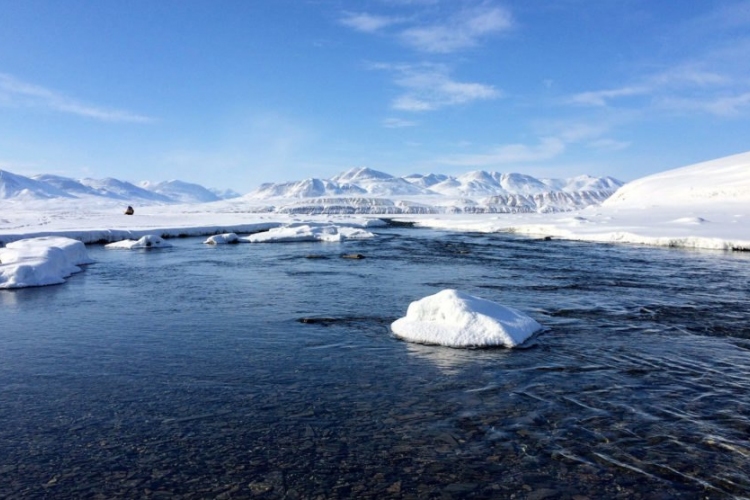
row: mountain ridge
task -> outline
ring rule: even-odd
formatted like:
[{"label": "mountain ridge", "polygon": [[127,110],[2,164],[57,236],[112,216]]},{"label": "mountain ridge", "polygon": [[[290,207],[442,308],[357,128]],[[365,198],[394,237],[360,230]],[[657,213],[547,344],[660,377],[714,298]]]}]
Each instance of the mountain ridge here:
[{"label": "mountain ridge", "polygon": [[159,203],[166,204],[189,203],[207,203],[241,196],[230,189],[212,191],[200,185],[177,180],[166,181],[155,183],[145,181],[139,186],[129,182],[113,178],[94,179],[90,178],[76,179],[50,174],[40,174],[28,177],[6,171],[0,169],[0,200],[18,200],[22,201],[63,199],[102,199],[117,200],[126,203]]},{"label": "mountain ridge", "polygon": [[[262,204],[257,210],[291,213],[345,214],[412,213],[503,213],[569,211],[601,203],[614,193],[623,183],[611,177],[595,177],[584,175],[566,179],[538,179],[525,174],[490,172],[478,170],[455,176],[440,174],[416,174],[400,177],[365,167],[355,167],[342,172],[328,179],[313,178],[279,183],[264,183],[250,193],[235,199],[234,203]],[[155,183],[144,181],[138,185],[112,178],[78,180],[49,174],[27,177],[0,171],[0,199],[34,200],[65,199],[106,199],[131,204],[197,204],[221,201],[220,195],[200,185],[174,180]]]}]

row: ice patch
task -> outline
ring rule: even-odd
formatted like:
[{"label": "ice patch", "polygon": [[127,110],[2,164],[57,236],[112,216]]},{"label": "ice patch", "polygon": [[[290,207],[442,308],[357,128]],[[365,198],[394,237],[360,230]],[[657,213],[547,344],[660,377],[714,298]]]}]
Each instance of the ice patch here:
[{"label": "ice patch", "polygon": [[510,348],[518,346],[543,328],[538,322],[523,313],[511,308],[455,290],[448,289],[409,304],[406,316],[392,323],[391,328],[395,335],[405,340],[418,343],[442,345],[452,347],[469,347],[502,346]]},{"label": "ice patch", "polygon": [[153,235],[146,235],[137,240],[123,240],[105,245],[105,248],[112,249],[147,249],[169,247],[173,246],[162,239],[163,238]]},{"label": "ice patch", "polygon": [[41,237],[37,238],[24,239],[9,243],[4,248],[0,248],[0,288],[18,288],[49,285],[63,283],[66,277],[82,270],[78,265],[89,264],[93,262],[89,257],[84,244],[78,240],[62,237]]},{"label": "ice patch", "polygon": [[374,234],[363,229],[351,227],[326,224],[317,225],[309,224],[292,224],[276,228],[273,228],[268,231],[251,235],[239,239],[243,241],[254,243],[283,242],[308,242],[313,241],[334,242],[338,242],[351,239],[362,239],[373,238]]}]

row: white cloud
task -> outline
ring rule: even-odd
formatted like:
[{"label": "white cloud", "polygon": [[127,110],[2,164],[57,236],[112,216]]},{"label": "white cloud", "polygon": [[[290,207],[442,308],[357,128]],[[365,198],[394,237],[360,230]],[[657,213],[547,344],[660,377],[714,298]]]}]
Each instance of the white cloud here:
[{"label": "white cloud", "polygon": [[609,124],[600,123],[562,122],[558,122],[545,127],[548,132],[554,130],[555,136],[559,137],[567,143],[573,143],[598,138],[610,129]]},{"label": "white cloud", "polygon": [[703,112],[717,116],[726,117],[737,116],[746,108],[750,108],[750,92],[746,92],[738,95],[728,96],[720,96],[706,99],[690,98],[668,97],[658,100],[657,105],[664,109],[680,112],[689,112],[696,111]]},{"label": "white cloud", "polygon": [[346,12],[340,21],[342,24],[355,30],[367,33],[375,33],[386,27],[402,22],[399,18],[375,15],[364,13],[356,13]]},{"label": "white cloud", "polygon": [[376,69],[387,70],[396,74],[394,83],[405,90],[405,93],[397,97],[392,103],[392,108],[403,111],[418,112],[437,110],[444,107],[465,104],[479,100],[489,100],[501,97],[502,93],[493,86],[479,83],[461,82],[456,81],[451,78],[448,69],[445,65],[424,63],[417,65],[403,64],[399,65],[379,64],[372,67]]},{"label": "white cloud", "polygon": [[420,51],[432,53],[450,53],[476,46],[483,37],[509,30],[514,25],[510,12],[499,7],[491,7],[483,4],[482,6],[461,12],[439,23],[407,28],[401,32],[400,37],[406,44]]},{"label": "white cloud", "polygon": [[505,164],[535,162],[549,160],[558,156],[564,152],[566,148],[564,141],[555,137],[549,137],[540,139],[539,144],[532,146],[524,144],[509,144],[496,147],[487,153],[477,154],[456,155],[440,159],[440,163],[457,166],[468,167],[488,167]]},{"label": "white cloud", "polygon": [[726,85],[732,83],[730,78],[715,72],[705,70],[689,65],[683,65],[672,68],[670,68],[649,78],[649,80],[654,87],[665,86],[697,86],[701,87]]},{"label": "white cloud", "polygon": [[588,148],[604,151],[619,151],[630,147],[631,143],[624,141],[619,141],[614,139],[608,138],[604,138],[592,141],[587,144]]},{"label": "white cloud", "polygon": [[595,91],[589,91],[576,94],[569,98],[570,103],[583,105],[604,107],[602,106],[607,106],[609,100],[624,97],[643,95],[651,92],[651,88],[646,86],[633,86],[629,87],[623,87],[618,89],[614,89]]},{"label": "white cloud", "polygon": [[383,4],[402,5],[433,5],[439,3],[440,0],[380,0]]},{"label": "white cloud", "polygon": [[739,115],[750,103],[750,94],[747,82],[743,79],[735,79],[717,72],[702,69],[695,64],[675,66],[655,74],[642,78],[640,84],[613,89],[584,92],[573,95],[567,99],[567,103],[596,107],[608,107],[615,101],[630,97],[649,97],[639,103],[629,103],[631,108],[647,108],[653,111],[701,112],[726,117]]},{"label": "white cloud", "polygon": [[9,75],[0,73],[0,105],[11,106],[39,107],[108,122],[131,122],[144,123],[154,121],[150,117],[136,114],[126,111],[96,106],[79,101],[44,87],[24,82]]},{"label": "white cloud", "polygon": [[719,90],[723,92],[728,88],[744,86],[742,79],[733,78],[719,72],[705,69],[708,63],[693,62],[675,65],[649,75],[644,75],[637,79],[634,84],[612,89],[582,92],[571,96],[567,99],[567,103],[596,107],[607,107],[614,101],[630,97],[650,97],[652,102],[667,100],[681,100],[694,97],[694,93],[698,91],[704,94]]},{"label": "white cloud", "polygon": [[399,118],[385,118],[382,123],[385,128],[403,128],[416,126],[417,124],[416,122]]},{"label": "white cloud", "polygon": [[[476,6],[453,11],[449,14],[438,19],[419,21],[435,11],[423,9],[410,17],[396,17],[367,13],[344,12],[339,23],[357,31],[373,34],[383,32],[385,28],[398,24],[407,24],[405,28],[392,32],[402,43],[418,51],[432,53],[451,53],[476,46],[486,37],[510,30],[515,25],[509,10],[486,3],[482,3]],[[437,3],[433,0],[398,0],[392,0],[387,3],[403,6],[413,6]]]}]

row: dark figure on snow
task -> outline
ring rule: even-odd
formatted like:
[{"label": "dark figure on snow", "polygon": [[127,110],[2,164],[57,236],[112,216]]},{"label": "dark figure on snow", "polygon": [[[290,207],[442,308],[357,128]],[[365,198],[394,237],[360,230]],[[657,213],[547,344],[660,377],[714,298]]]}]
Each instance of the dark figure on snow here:
[{"label": "dark figure on snow", "polygon": [[134,213],[134,209],[131,207],[133,206],[128,206],[124,213],[126,214],[124,215],[133,215]]}]

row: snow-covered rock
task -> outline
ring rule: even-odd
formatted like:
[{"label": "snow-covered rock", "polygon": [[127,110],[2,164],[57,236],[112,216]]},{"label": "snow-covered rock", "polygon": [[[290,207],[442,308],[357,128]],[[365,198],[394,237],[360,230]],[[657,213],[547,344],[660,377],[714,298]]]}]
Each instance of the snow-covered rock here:
[{"label": "snow-covered rock", "polygon": [[225,244],[232,244],[239,243],[239,236],[235,233],[225,233],[218,235],[213,235],[208,238],[204,241],[204,244],[218,245]]},{"label": "snow-covered rock", "polygon": [[419,343],[458,347],[503,346],[511,348],[521,344],[543,328],[538,322],[523,313],[508,307],[452,289],[447,289],[409,304],[406,316],[392,323],[391,328],[395,335],[405,340]]},{"label": "snow-covered rock", "polygon": [[312,241],[337,242],[350,239],[362,239],[373,238],[375,234],[360,228],[333,225],[331,224],[300,224],[302,223],[273,228],[268,231],[254,234],[246,237],[240,238],[240,241],[244,241],[252,243],[287,242],[301,242]]},{"label": "snow-covered rock", "polygon": [[78,240],[62,237],[39,237],[15,241],[0,249],[0,288],[17,288],[58,284],[63,283],[66,277],[81,270],[80,265],[89,264],[93,262],[88,255],[84,244]]},{"label": "snow-covered rock", "polygon": [[131,240],[129,239],[116,242],[105,245],[105,248],[112,249],[146,249],[170,247],[173,246],[161,238],[161,237],[153,235],[146,235],[137,240]]}]

